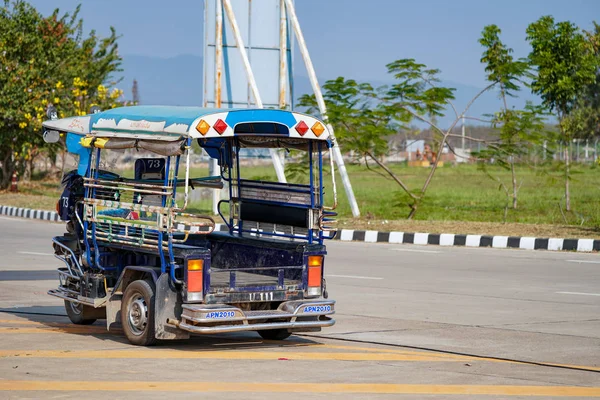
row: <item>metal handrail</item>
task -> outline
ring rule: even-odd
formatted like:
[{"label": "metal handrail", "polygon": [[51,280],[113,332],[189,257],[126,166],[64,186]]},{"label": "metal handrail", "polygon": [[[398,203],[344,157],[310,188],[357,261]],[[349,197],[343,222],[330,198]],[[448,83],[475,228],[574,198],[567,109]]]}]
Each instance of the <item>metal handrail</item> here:
[{"label": "metal handrail", "polygon": [[[69,256],[75,264],[80,274],[79,276],[83,276],[84,274],[78,261],[77,262],[77,258],[72,250],[54,238],[53,237],[52,242],[56,244],[60,247],[67,251]],[[69,264],[66,260],[61,258],[57,255],[55,253],[55,257],[60,260],[64,262],[67,266],[71,275],[74,275]]]}]

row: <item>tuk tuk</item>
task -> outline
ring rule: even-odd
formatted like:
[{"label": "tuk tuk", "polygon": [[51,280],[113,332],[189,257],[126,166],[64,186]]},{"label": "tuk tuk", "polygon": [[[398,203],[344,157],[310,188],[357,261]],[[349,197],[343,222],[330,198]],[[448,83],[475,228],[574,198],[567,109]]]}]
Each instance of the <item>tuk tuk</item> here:
[{"label": "tuk tuk", "polygon": [[[64,140],[68,151],[79,156],[78,168],[64,176],[64,191],[57,205],[61,219],[67,222],[67,233],[52,239],[55,256],[65,264],[58,269],[59,285],[47,293],[64,300],[67,315],[74,324],[90,324],[105,317],[108,330],[120,326],[131,344],[148,346],[158,339],[186,339],[192,334],[256,331],[265,339],[283,340],[295,332],[318,331],[333,324],[335,301],[329,300],[323,270],[326,252],[324,241],[335,236],[335,179],[331,154],[332,140],[325,124],[312,116],[281,110],[253,109],[213,109],[194,107],[133,106],[117,108],[84,116],[44,121],[44,139],[49,142]],[[298,150],[305,152],[307,183],[283,183],[248,177],[240,153],[249,148]],[[186,212],[192,189],[210,193],[210,189],[222,189],[226,194],[218,206],[220,222],[216,223],[212,216]],[[211,176],[195,176],[190,159],[194,142],[219,164],[220,173]],[[111,151],[131,154],[150,154],[133,160],[132,170],[124,171],[122,160],[115,167],[105,162]],[[330,209],[324,205],[324,159],[328,154],[331,165],[333,204]]]}]

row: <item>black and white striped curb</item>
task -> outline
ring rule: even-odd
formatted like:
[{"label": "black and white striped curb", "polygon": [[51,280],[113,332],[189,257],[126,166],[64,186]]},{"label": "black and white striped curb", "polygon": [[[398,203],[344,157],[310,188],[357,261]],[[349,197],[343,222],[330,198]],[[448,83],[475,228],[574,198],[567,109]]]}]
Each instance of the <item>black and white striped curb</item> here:
[{"label": "black and white striped curb", "polygon": [[586,252],[600,251],[600,240],[590,239],[575,239],[500,236],[452,234],[441,234],[394,232],[385,232],[342,229],[335,238],[342,241],[358,241],[372,243],[388,243],[407,244],[476,247],[511,248],[534,250],[548,250],[561,251],[559,250]]},{"label": "black and white striped curb", "polygon": [[15,207],[7,206],[0,206],[0,215],[33,219],[52,221],[56,222],[60,221],[58,213],[53,211],[41,210],[36,210],[32,209]]}]

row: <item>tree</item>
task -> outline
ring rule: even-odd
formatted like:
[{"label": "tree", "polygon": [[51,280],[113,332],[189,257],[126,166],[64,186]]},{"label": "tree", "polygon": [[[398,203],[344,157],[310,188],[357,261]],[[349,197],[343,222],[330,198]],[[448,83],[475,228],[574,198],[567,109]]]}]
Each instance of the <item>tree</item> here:
[{"label": "tree", "polygon": [[[438,86],[440,70],[430,69],[412,59],[400,59],[387,65],[388,70],[397,81],[393,84],[375,89],[369,84],[362,84],[341,77],[327,82],[323,87],[328,110],[328,119],[336,130],[336,136],[345,150],[353,151],[367,163],[369,159],[373,161],[400,186],[409,199],[409,220],[414,217],[420,204],[423,200],[435,174],[443,151],[449,138],[457,135],[452,132],[462,118],[468,118],[467,114],[472,104],[484,93],[496,85],[498,81],[494,81],[472,98],[460,114],[452,103],[455,89]],[[416,120],[427,123],[437,135],[439,139],[436,147],[435,158],[428,176],[419,190],[413,192],[385,163],[382,157],[388,153],[388,145],[386,138],[397,133],[400,128],[406,129]],[[444,114],[449,105],[453,111],[456,118],[446,130],[437,125],[436,119]],[[314,96],[304,95],[299,100],[299,106],[308,108],[308,112],[318,113],[318,109]]]},{"label": "tree", "polygon": [[585,86],[579,96],[573,111],[570,116],[572,129],[574,129],[574,134],[577,138],[584,139],[600,136],[600,24],[594,22],[594,31],[584,31],[587,39],[595,55],[597,62],[596,77],[595,81]]},{"label": "tree", "polygon": [[117,52],[117,35],[113,29],[109,38],[99,39],[93,30],[86,39],[82,34],[82,20],[78,18],[79,7],[71,14],[67,13],[60,15],[58,9],[50,17],[44,17],[26,2],[5,0],[0,8],[0,67],[2,71],[0,77],[0,160],[2,164],[0,188],[7,187],[14,171],[23,172],[34,154],[44,147],[41,132],[41,124],[45,117],[45,111],[52,103],[59,109],[61,116],[86,114],[91,105],[101,94],[102,84],[110,79],[110,74],[117,71],[121,60]]},{"label": "tree", "polygon": [[537,21],[529,25],[527,29],[527,39],[531,45],[529,60],[538,70],[531,83],[532,92],[541,96],[544,106],[557,115],[562,138],[565,144],[564,156],[565,198],[566,211],[571,211],[569,183],[570,177],[569,162],[571,142],[576,132],[576,125],[572,119],[578,98],[586,86],[595,83],[598,64],[598,57],[594,54],[593,47],[576,25],[568,21],[556,22],[552,16],[544,16]]},{"label": "tree", "polygon": [[[512,208],[517,210],[519,185],[517,177],[517,162],[523,162],[522,157],[533,147],[540,144],[545,137],[544,133],[543,112],[541,108],[530,103],[522,110],[516,110],[508,105],[508,99],[514,97],[524,83],[524,79],[530,76],[529,71],[530,67],[527,60],[515,60],[512,55],[513,50],[505,45],[500,38],[501,30],[495,25],[489,25],[484,28],[479,42],[485,48],[480,62],[485,64],[488,82],[497,83],[499,90],[499,97],[502,101],[502,108],[492,116],[491,125],[499,130],[499,140],[495,143],[490,143],[488,147],[476,155],[480,160],[480,168],[492,179],[498,182],[507,199],[504,217],[506,221],[509,200],[512,199]],[[496,165],[511,171],[511,190],[496,176],[491,173],[488,164],[492,159]]]},{"label": "tree", "polygon": [[[388,87],[384,86],[375,89],[369,84],[356,82],[355,80],[338,77],[337,79],[327,81],[323,86],[324,97],[327,107],[327,115],[328,121],[334,128],[337,140],[345,151],[351,152],[369,168],[369,159],[379,165],[410,197],[414,196],[404,182],[386,166],[382,159],[388,153],[388,143],[386,138],[397,133],[399,128],[394,109],[388,100]],[[319,113],[319,109],[314,95],[304,95],[299,98],[298,106],[306,108],[308,113]]]}]

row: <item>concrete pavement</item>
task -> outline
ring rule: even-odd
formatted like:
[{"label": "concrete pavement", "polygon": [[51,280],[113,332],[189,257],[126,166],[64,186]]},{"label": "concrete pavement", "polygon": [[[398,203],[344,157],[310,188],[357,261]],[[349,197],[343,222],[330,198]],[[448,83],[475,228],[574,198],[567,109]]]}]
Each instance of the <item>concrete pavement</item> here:
[{"label": "concrete pavement", "polygon": [[308,393],[313,398],[391,396],[405,398],[516,398],[534,396],[584,398],[600,396],[600,257],[594,254],[539,252],[488,249],[446,248],[360,243],[329,243],[325,269],[330,297],[337,300],[337,325],[316,335],[293,336],[283,343],[265,341],[252,333],[199,337],[183,342],[165,342],[154,348],[132,348],[121,335],[106,332],[101,322],[85,328],[68,323],[61,301],[45,294],[57,284],[54,269],[61,263],[53,257],[49,237],[62,233],[62,225],[0,217],[0,326],[0,398],[80,398],[123,397],[126,389],[128,398],[163,398],[176,390],[178,397],[197,398],[200,392],[211,398],[238,398],[242,391],[247,398],[275,398],[284,393]]}]

